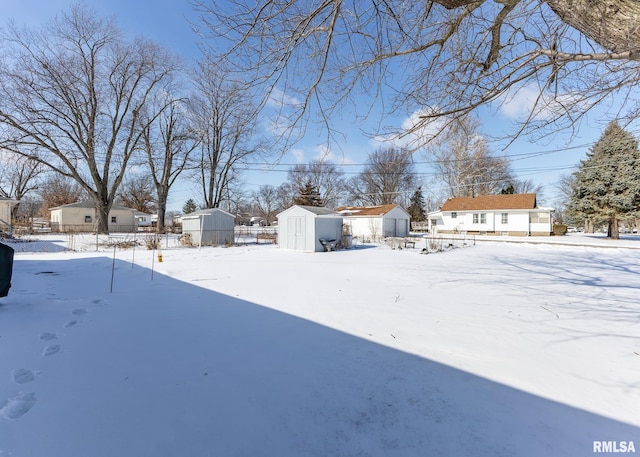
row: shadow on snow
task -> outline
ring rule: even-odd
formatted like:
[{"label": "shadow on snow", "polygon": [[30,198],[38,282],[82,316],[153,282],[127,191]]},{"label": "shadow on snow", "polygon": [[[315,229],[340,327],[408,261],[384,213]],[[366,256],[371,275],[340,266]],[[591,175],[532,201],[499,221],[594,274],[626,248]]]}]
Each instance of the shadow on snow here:
[{"label": "shadow on snow", "polygon": [[[99,298],[107,304],[90,310],[84,344],[74,346],[60,358],[59,370],[43,374],[38,400],[49,405],[29,412],[30,427],[6,429],[16,448],[15,455],[33,455],[33,442],[52,457],[65,455],[220,456],[470,455],[513,456],[566,455],[591,455],[594,440],[640,440],[639,428],[521,391],[434,361],[412,355],[287,314],[155,273],[151,282],[149,270],[118,260],[113,294],[109,294],[111,258],[89,258],[46,262],[16,259],[12,301],[36,304],[38,294],[29,295],[30,284],[49,280],[49,290],[70,290],[70,299]],[[5,318],[13,306],[10,302],[3,306]],[[61,306],[43,301],[36,306]],[[60,382],[66,384],[63,391],[55,392]],[[101,284],[94,283],[97,276],[105,279]],[[70,333],[66,339],[81,338]]]}]

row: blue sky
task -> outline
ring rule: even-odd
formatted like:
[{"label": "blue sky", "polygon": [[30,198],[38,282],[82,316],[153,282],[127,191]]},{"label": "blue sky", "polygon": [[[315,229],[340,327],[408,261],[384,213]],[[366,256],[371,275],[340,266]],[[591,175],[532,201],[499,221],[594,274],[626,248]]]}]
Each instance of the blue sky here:
[{"label": "blue sky", "polygon": [[[605,126],[595,120],[595,116],[591,116],[572,139],[563,134],[537,141],[526,138],[520,138],[503,151],[504,143],[492,143],[491,148],[497,155],[506,154],[511,156],[513,170],[519,179],[529,179],[545,187],[543,204],[554,205],[557,195],[555,184],[561,175],[570,173],[583,157],[591,144],[599,137]],[[108,2],[96,0],[88,0],[84,2],[102,15],[115,17],[119,26],[132,36],[143,35],[163,45],[187,59],[197,59],[199,54],[196,42],[198,38],[192,31],[188,19],[194,16],[188,1],[154,0],[112,0]],[[273,166],[269,172],[251,171],[244,176],[248,192],[255,190],[262,184],[278,185],[286,179],[286,171],[290,164],[310,161],[324,156],[344,165],[344,171],[348,173],[357,172],[357,165],[365,161],[368,153],[374,150],[376,146],[362,131],[374,129],[375,121],[368,125],[353,125],[349,112],[345,111],[342,119],[337,124],[343,127],[344,138],[329,150],[325,147],[323,135],[317,135],[312,127],[307,135],[281,158],[281,165]],[[6,20],[13,19],[19,24],[38,26],[50,19],[76,2],[68,0],[25,0],[17,1],[0,0],[1,9]],[[528,102],[525,96],[519,96],[508,103],[481,110],[479,114],[483,131],[492,136],[502,136],[514,127],[514,121],[521,115]],[[169,202],[170,209],[178,211],[188,198],[199,200],[198,186],[184,181],[180,186],[174,189]],[[419,162],[427,162],[429,158],[417,153],[415,159]],[[398,127],[409,117],[408,112],[405,118],[400,116],[396,119]]]}]

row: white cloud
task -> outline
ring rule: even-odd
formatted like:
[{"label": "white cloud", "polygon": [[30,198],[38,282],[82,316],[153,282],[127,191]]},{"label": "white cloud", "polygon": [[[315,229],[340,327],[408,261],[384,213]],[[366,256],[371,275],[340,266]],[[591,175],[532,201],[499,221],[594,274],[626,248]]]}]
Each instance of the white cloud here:
[{"label": "white cloud", "polygon": [[291,149],[289,152],[293,157],[297,164],[298,163],[304,163],[305,161],[305,154],[303,150],[301,149]]},{"label": "white cloud", "polygon": [[580,94],[564,93],[566,94],[553,94],[547,91],[541,92],[539,88],[534,85],[528,85],[509,92],[498,101],[501,114],[510,119],[521,122],[526,120],[530,116],[535,120],[543,121],[557,118],[566,114],[567,109],[573,107],[581,105],[583,102]]},{"label": "white cloud", "polygon": [[424,146],[430,140],[441,131],[446,121],[443,119],[435,119],[431,120],[423,118],[425,115],[434,111],[434,108],[426,108],[416,111],[402,121],[400,129],[396,132],[383,135],[377,135],[371,139],[371,143],[374,147],[385,146],[383,145],[403,148],[418,149]]},{"label": "white cloud", "polygon": [[507,94],[499,101],[500,105],[500,112],[509,119],[520,119],[527,116],[530,113],[534,106],[536,98],[539,96],[539,90],[533,86],[529,85],[519,89],[514,93]]},{"label": "white cloud", "polygon": [[345,156],[343,153],[339,154],[334,153],[329,147],[323,145],[315,148],[316,153],[312,159],[316,161],[327,162],[333,163],[339,165],[351,164],[355,163],[353,160]]},{"label": "white cloud", "polygon": [[267,106],[274,108],[294,107],[295,108],[300,107],[301,103],[300,100],[295,97],[290,96],[280,89],[274,87],[271,92],[267,101]]}]

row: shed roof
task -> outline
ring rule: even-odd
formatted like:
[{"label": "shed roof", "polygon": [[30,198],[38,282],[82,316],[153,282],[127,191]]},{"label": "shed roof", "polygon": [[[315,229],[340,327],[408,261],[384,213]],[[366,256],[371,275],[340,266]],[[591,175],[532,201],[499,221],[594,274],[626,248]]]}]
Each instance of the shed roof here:
[{"label": "shed roof", "polygon": [[344,216],[360,216],[365,217],[378,216],[382,216],[386,214],[400,205],[394,204],[386,204],[388,205],[364,206],[344,206],[336,208],[336,211]]},{"label": "shed roof", "polygon": [[197,218],[201,216],[202,215],[207,215],[215,213],[221,213],[226,215],[235,219],[235,216],[232,214],[219,208],[207,208],[183,215],[182,217],[183,219],[190,218]]},{"label": "shed roof", "polygon": [[294,205],[289,208],[285,210],[278,214],[278,218],[282,213],[288,212],[294,208],[300,208],[318,216],[340,216],[336,212],[330,209],[325,207],[321,207],[301,205]]},{"label": "shed roof", "polygon": [[490,195],[474,197],[456,197],[448,199],[441,208],[441,211],[469,211],[523,209],[532,209],[536,208],[536,193],[529,193],[527,194],[518,194]]}]

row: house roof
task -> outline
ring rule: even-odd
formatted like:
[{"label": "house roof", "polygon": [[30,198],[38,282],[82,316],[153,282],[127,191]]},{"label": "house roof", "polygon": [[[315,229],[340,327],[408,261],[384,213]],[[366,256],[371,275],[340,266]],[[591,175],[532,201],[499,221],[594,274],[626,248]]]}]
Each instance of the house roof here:
[{"label": "house roof", "polygon": [[490,195],[474,197],[456,197],[448,199],[441,208],[441,211],[469,211],[500,210],[532,209],[536,208],[536,193],[530,193],[528,194],[518,194]]},{"label": "house roof", "polygon": [[359,207],[357,206],[344,206],[336,208],[336,212],[344,216],[355,217],[361,216],[364,217],[378,216],[382,216],[386,214],[390,211],[399,206],[396,204],[386,204],[388,205],[366,206]]},{"label": "house roof", "polygon": [[[92,201],[80,201],[73,203],[67,204],[56,207],[51,208],[48,210],[55,210],[63,208],[76,208],[95,209],[95,203]],[[111,208],[113,210],[124,210],[135,211],[134,209],[115,204],[113,204]]]}]

